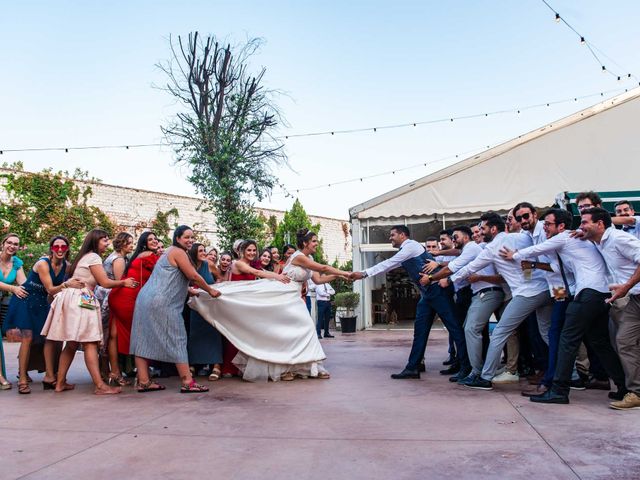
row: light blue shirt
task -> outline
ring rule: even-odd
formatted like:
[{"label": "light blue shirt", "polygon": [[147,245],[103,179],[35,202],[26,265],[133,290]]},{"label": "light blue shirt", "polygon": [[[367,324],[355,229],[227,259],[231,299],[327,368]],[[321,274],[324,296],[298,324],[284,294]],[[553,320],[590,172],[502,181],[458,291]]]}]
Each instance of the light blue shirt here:
[{"label": "light blue shirt", "polygon": [[[595,244],[597,248],[603,256],[607,266],[611,282],[615,284],[623,284],[627,282],[635,272],[640,264],[640,239],[630,234],[616,228],[612,226],[606,230],[599,244]],[[635,295],[640,294],[640,283],[634,286],[628,293]]]},{"label": "light blue shirt", "polygon": [[[607,278],[607,269],[603,257],[592,243],[571,237],[569,232],[565,231],[554,236],[542,243],[516,252],[513,258],[517,261],[537,255],[547,255],[552,259],[558,254],[562,260],[569,285],[570,291],[578,295],[583,289],[588,288],[604,293],[609,292]],[[553,286],[564,286],[556,256],[557,273],[560,277],[559,282]],[[572,277],[575,283],[571,285]]]},{"label": "light blue shirt", "polygon": [[[465,266],[473,261],[476,257],[482,253],[483,247],[471,241],[464,246],[460,255],[449,262],[448,267],[451,272],[455,273]],[[470,283],[465,279],[461,279],[455,283],[456,289],[457,290],[471,284],[472,293],[475,293],[483,289],[498,286],[489,282],[482,281]],[[492,264],[478,271],[478,275],[497,275]]]},{"label": "light blue shirt", "polygon": [[499,252],[503,246],[513,250],[520,250],[533,245],[531,234],[517,233],[507,234],[501,231],[473,261],[458,271],[451,277],[452,281],[467,277],[492,264],[497,272],[502,276],[509,286],[513,296],[533,297],[547,290],[548,286],[542,272],[534,269],[530,279],[526,279],[520,265],[513,261],[502,258]]}]

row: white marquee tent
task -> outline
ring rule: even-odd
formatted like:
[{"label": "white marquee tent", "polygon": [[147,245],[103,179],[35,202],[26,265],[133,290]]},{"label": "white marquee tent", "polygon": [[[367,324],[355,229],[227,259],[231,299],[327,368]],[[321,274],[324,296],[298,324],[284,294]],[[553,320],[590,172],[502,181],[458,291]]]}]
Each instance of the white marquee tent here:
[{"label": "white marquee tent", "polygon": [[[353,265],[355,270],[362,269],[376,263],[376,252],[388,252],[392,250],[383,238],[390,225],[401,223],[414,225],[437,222],[445,224],[465,219],[478,218],[481,213],[490,210],[506,213],[516,202],[525,200],[539,206],[550,206],[558,193],[590,190],[605,191],[638,190],[640,186],[640,136],[637,129],[640,118],[640,88],[636,88],[521,136],[365,202],[350,209],[353,237]],[[370,326],[372,322],[371,289],[379,285],[384,279],[369,279],[361,284],[361,303],[360,328]]]}]

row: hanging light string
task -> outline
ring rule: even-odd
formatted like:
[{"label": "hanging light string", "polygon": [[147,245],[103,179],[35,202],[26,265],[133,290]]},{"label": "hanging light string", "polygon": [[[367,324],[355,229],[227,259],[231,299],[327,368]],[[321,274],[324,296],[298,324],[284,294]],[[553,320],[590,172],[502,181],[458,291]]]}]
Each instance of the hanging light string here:
[{"label": "hanging light string", "polygon": [[567,27],[575,33],[580,40],[580,43],[586,46],[593,57],[599,64],[603,73],[607,73],[615,78],[619,81],[632,78],[638,81],[638,78],[634,75],[630,73],[623,74],[617,73],[607,68],[605,64],[596,52],[597,50],[601,56],[605,57],[610,60],[615,65],[621,69],[621,71],[628,71],[588,40],[569,23],[545,0],[541,0],[543,4],[554,13],[556,22],[562,22]]},{"label": "hanging light string", "polygon": [[[382,130],[405,128],[442,123],[449,123],[462,120],[468,120],[506,114],[519,114],[525,111],[544,107],[548,107],[573,102],[590,98],[612,94],[618,94],[629,91],[625,88],[605,91],[553,101],[549,101],[525,106],[468,115],[443,117],[443,118],[372,127],[356,128],[340,130],[332,130],[286,135],[275,138],[282,140],[288,140],[294,138],[311,137],[370,132],[375,132]],[[95,145],[71,147],[37,147],[15,148],[0,148],[0,154],[24,152],[52,152],[56,151],[68,153],[72,151],[116,149],[135,149],[181,145],[181,142],[160,142],[156,143],[123,144],[113,145]]]},{"label": "hanging light string", "polygon": [[329,188],[350,183],[363,182],[375,178],[392,175],[409,170],[429,166],[449,160],[464,158],[473,154],[478,154],[491,148],[490,144],[485,146],[480,147],[456,154],[425,162],[425,161],[404,167],[365,176],[361,176],[335,182],[321,184],[310,187],[289,187],[279,186],[284,190],[278,194],[293,198],[294,194],[321,189]]}]

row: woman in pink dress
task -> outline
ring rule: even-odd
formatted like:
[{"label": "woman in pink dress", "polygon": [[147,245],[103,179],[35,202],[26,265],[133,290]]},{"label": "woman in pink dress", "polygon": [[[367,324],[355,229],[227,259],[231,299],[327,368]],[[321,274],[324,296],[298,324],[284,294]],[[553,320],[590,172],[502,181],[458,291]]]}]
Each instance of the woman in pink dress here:
[{"label": "woman in pink dress", "polygon": [[55,341],[67,342],[60,356],[55,391],[60,392],[73,389],[74,385],[67,383],[66,376],[75,355],[79,343],[83,344],[85,363],[95,386],[94,393],[98,395],[115,394],[120,393],[120,387],[112,388],[103,381],[99,367],[98,346],[103,340],[100,306],[93,292],[97,284],[105,288],[123,287],[134,288],[138,283],[132,278],[117,280],[109,279],[103,267],[101,256],[110,244],[108,234],[104,230],[94,229],[87,235],[75,260],[69,270],[69,275],[84,283],[84,288],[65,288],[55,296],[49,313],[41,334],[46,336],[48,342]]}]

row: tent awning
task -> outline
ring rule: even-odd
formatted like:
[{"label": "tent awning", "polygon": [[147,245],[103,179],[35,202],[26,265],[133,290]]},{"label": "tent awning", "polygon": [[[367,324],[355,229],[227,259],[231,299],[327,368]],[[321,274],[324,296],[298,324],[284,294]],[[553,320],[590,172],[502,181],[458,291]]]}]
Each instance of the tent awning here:
[{"label": "tent awning", "polygon": [[538,206],[550,206],[559,192],[592,190],[605,191],[636,190],[640,176],[640,137],[637,133],[637,125],[640,118],[640,87],[550,124],[356,206],[350,209],[350,217],[359,219],[415,217],[449,214],[478,214],[489,210],[506,211],[519,201],[526,200]]}]

